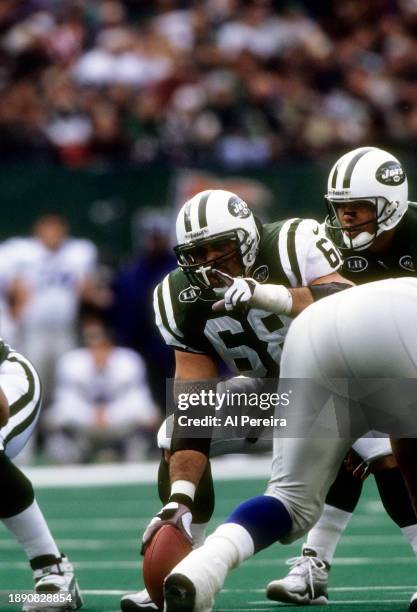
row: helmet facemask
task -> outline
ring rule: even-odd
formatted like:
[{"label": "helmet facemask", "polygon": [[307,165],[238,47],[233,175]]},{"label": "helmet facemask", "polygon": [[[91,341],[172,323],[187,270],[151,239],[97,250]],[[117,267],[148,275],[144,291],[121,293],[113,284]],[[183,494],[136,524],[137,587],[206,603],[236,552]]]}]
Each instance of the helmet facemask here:
[{"label": "helmet facemask", "polygon": [[[340,250],[364,250],[370,247],[379,235],[395,226],[392,222],[392,218],[398,208],[399,203],[394,201],[390,202],[384,197],[357,197],[350,199],[340,199],[332,198],[327,195],[325,197],[328,211],[328,215],[325,220],[326,227],[336,233],[341,233],[344,245],[339,245]],[[339,218],[337,211],[338,207],[349,203],[364,204],[369,204],[374,213],[374,217],[362,222],[351,225],[343,225]],[[362,227],[365,230],[352,237],[352,232],[360,230]],[[369,226],[372,226],[372,232],[369,231]]]},{"label": "helmet facemask", "polygon": [[[251,247],[249,234],[243,228],[220,233],[215,235],[197,239],[175,246],[174,250],[177,257],[179,267],[183,270],[192,285],[198,287],[204,291],[216,289],[222,287],[218,279],[213,273],[213,270],[220,270],[228,273],[235,277],[244,275],[248,270],[247,259]],[[209,251],[220,253],[211,256]]]}]

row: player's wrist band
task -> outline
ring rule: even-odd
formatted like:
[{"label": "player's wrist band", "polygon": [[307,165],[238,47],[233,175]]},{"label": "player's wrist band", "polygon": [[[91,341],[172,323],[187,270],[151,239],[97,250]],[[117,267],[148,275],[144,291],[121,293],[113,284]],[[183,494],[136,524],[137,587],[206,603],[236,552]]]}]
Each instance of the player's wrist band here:
[{"label": "player's wrist band", "polygon": [[192,499],[187,495],[179,493],[175,493],[170,496],[169,501],[170,502],[175,502],[184,506],[186,506],[192,513],[193,509],[194,503]]},{"label": "player's wrist band", "polygon": [[293,301],[291,294],[287,288],[282,285],[264,284],[266,285],[256,284],[251,301],[251,306],[272,312],[278,314],[289,315],[292,309]]},{"label": "player's wrist band", "polygon": [[171,484],[171,497],[176,494],[180,494],[188,496],[193,502],[195,494],[196,489],[196,485],[190,481],[184,480],[178,480]]}]

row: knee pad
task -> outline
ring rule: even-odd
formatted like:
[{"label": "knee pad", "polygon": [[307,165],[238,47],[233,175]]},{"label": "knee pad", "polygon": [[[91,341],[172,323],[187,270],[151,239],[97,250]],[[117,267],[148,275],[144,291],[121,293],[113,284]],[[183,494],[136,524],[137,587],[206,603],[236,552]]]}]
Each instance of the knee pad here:
[{"label": "knee pad", "polygon": [[5,454],[4,451],[0,451],[0,488],[5,494],[0,497],[0,519],[10,518],[22,512],[30,506],[34,500],[34,493],[32,485],[28,478],[12,462]]}]

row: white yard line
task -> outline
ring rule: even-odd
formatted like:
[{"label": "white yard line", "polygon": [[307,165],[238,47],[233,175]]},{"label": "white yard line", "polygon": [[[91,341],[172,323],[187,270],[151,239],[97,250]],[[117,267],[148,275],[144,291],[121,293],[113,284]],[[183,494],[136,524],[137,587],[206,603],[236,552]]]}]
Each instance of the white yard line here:
[{"label": "white yard line", "polygon": [[[382,566],[389,566],[395,564],[408,565],[413,562],[413,557],[392,557],[388,559],[369,557],[364,558],[350,557],[343,557],[335,559],[333,565],[348,566],[360,566],[372,564]],[[75,568],[83,569],[101,569],[105,570],[122,569],[137,569],[143,566],[138,552],[138,560],[100,561],[96,560],[86,561],[74,561]],[[244,567],[280,567],[285,559],[258,559],[254,558],[246,561]],[[27,570],[28,564],[22,561],[10,561],[6,562],[0,561],[0,570],[14,569],[17,570]],[[352,587],[353,592],[357,587]],[[417,584],[411,588],[417,588]],[[385,587],[374,587],[383,589]]]}]

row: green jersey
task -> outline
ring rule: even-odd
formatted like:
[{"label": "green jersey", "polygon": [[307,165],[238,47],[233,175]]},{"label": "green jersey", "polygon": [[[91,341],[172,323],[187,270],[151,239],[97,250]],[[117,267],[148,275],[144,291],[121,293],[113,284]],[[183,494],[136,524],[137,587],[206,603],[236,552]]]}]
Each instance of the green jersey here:
[{"label": "green jersey", "polygon": [[[220,357],[234,373],[254,377],[277,377],[284,339],[291,320],[288,316],[280,316],[260,309],[250,308],[245,311],[237,311],[218,313],[211,311],[215,299],[207,298],[198,287],[192,286],[183,271],[179,268],[168,274],[156,288],[154,294],[154,306],[157,325],[166,343],[177,350]],[[262,226],[258,254],[250,276],[260,283],[282,284],[288,287],[308,286],[314,280],[338,270],[342,263],[340,256],[329,239],[325,236],[323,228],[314,220],[290,219]]]},{"label": "green jersey", "polygon": [[[343,250],[343,265],[341,269],[341,274],[356,284],[361,284],[384,279],[408,276],[416,276],[417,264],[417,204],[410,203],[407,211],[396,228],[392,241],[386,251],[382,253],[375,253],[368,250],[357,251],[353,250]],[[339,246],[343,245],[343,240],[339,231],[337,236],[330,229],[328,233],[332,241]]]}]

